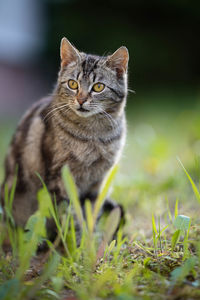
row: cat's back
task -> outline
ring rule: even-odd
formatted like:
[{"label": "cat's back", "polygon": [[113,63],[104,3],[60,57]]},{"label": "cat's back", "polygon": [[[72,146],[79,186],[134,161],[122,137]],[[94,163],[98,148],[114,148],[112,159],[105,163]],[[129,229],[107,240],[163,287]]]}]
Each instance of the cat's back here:
[{"label": "cat's back", "polygon": [[[5,181],[9,184],[9,188],[12,183],[16,167],[18,168],[18,176],[23,178],[31,176],[29,175],[42,170],[41,147],[42,139],[45,129],[45,125],[43,116],[45,111],[48,111],[48,108],[51,102],[51,97],[46,97],[34,103],[31,107],[24,115],[21,119],[18,125],[10,145],[6,159],[5,166]],[[32,178],[25,178],[28,179]],[[23,173],[26,172],[26,174]]]}]

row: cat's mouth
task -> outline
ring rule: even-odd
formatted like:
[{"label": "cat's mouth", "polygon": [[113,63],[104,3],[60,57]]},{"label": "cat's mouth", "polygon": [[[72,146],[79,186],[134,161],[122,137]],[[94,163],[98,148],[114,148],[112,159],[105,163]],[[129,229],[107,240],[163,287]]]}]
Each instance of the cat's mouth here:
[{"label": "cat's mouth", "polygon": [[77,109],[79,111],[84,112],[88,112],[90,111],[82,107],[81,107]]},{"label": "cat's mouth", "polygon": [[94,113],[95,112],[88,109],[81,107],[78,108],[76,108],[75,112],[78,116],[86,118],[92,116]]}]

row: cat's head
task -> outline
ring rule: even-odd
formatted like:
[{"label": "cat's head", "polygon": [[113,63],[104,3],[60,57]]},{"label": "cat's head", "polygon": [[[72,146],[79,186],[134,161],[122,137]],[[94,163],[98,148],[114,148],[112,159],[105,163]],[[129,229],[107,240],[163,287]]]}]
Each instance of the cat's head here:
[{"label": "cat's head", "polygon": [[60,51],[61,55],[61,68],[58,79],[59,91],[63,103],[68,104],[69,108],[73,110],[78,115],[82,117],[87,117],[101,113],[111,113],[117,111],[125,101],[127,93],[127,73],[128,59],[129,57],[127,47],[121,47],[111,55],[103,57],[94,55],[90,55],[80,52],[74,47],[71,44],[66,38],[62,38]]}]

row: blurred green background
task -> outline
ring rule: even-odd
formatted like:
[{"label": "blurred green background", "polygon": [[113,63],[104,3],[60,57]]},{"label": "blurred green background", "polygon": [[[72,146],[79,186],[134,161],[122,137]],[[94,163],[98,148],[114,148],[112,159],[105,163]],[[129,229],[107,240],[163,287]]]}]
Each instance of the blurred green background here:
[{"label": "blurred green background", "polygon": [[60,40],[65,35],[79,50],[100,55],[111,53],[123,44],[128,47],[130,55],[129,74],[129,88],[137,92],[129,94],[127,103],[128,131],[127,143],[121,162],[121,170],[118,175],[114,196],[119,202],[128,203],[129,207],[135,208],[138,201],[145,203],[146,212],[149,213],[149,206],[156,205],[159,211],[160,199],[170,198],[174,202],[177,197],[187,202],[188,196],[193,207],[196,205],[192,201],[191,191],[184,174],[176,158],[178,155],[195,180],[199,182],[200,142],[200,41],[199,37],[200,1],[172,0],[164,1],[126,0],[120,1],[108,0],[97,1],[65,0],[18,0],[16,3],[10,0],[1,0],[0,5],[0,112],[0,183],[3,178],[3,160],[12,134],[21,115],[33,102],[51,92],[57,77],[60,62],[59,53]]}]

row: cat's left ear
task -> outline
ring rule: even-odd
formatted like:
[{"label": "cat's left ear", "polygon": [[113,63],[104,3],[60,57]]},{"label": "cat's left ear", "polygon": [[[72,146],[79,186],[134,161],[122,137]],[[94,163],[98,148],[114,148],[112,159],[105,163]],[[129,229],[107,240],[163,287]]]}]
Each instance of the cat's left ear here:
[{"label": "cat's left ear", "polygon": [[72,62],[76,62],[80,60],[80,55],[78,50],[64,37],[61,41],[60,51],[61,61],[61,67],[67,66],[68,64]]},{"label": "cat's left ear", "polygon": [[108,56],[108,58],[106,62],[107,66],[111,68],[112,69],[116,70],[117,74],[120,76],[127,72],[129,56],[128,50],[126,47],[122,46],[112,54],[113,55]]}]

